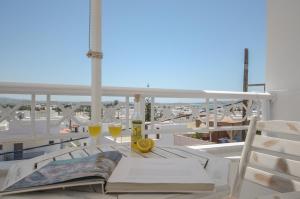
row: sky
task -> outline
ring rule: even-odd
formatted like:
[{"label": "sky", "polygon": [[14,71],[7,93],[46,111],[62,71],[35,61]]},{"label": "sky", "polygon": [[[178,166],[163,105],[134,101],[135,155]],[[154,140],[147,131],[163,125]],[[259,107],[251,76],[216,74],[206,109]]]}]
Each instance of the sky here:
[{"label": "sky", "polygon": [[[153,88],[161,88],[242,91],[244,48],[249,48],[249,83],[261,83],[265,82],[266,40],[266,0],[102,0],[102,45],[104,56],[102,64],[102,85],[107,86],[146,87],[148,83]],[[89,46],[89,0],[0,0],[0,81],[66,84],[90,85],[91,79],[91,70],[90,61],[86,56]]]}]

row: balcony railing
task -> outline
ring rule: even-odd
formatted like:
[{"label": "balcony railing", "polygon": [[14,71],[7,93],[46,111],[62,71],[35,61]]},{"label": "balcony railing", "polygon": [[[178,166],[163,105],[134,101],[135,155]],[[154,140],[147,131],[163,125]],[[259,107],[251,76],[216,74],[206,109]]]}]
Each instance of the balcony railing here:
[{"label": "balcony railing", "polygon": [[[120,121],[125,125],[124,134],[129,134],[130,130],[130,126],[131,114],[133,106],[133,97],[136,93],[141,95],[141,107],[143,119],[147,124],[145,131],[146,134],[169,133],[202,132],[207,132],[229,130],[243,130],[248,128],[246,124],[235,126],[220,126],[217,124],[225,119],[240,122],[245,121],[250,115],[258,115],[267,118],[270,101],[273,97],[268,93],[252,93],[216,91],[164,89],[148,88],[110,87],[103,87],[102,95],[112,100],[114,97],[118,97],[118,103],[112,104],[103,103],[102,108],[103,117],[102,118],[103,123],[115,121]],[[67,96],[90,96],[90,87],[86,86],[72,85],[40,84],[22,83],[0,83],[0,94],[3,96],[25,96],[30,97],[29,100],[17,101],[0,105],[0,122],[13,123],[18,126],[20,131],[26,127],[30,127],[31,133],[24,134],[15,132],[3,133],[1,136],[1,143],[5,142],[43,139],[47,139],[65,137],[77,138],[86,135],[83,128],[79,133],[69,133],[67,134],[59,133],[58,127],[67,122],[71,121],[83,127],[87,125],[89,121],[89,116],[90,104],[88,100],[84,102],[77,102],[73,101],[65,102],[60,102],[52,98],[59,96],[63,98]],[[198,120],[203,124],[199,127],[190,127],[186,124]],[[26,117],[22,116],[22,109],[29,109],[29,115]],[[45,110],[41,111],[36,111],[42,103]],[[57,110],[60,114],[53,117],[54,110]],[[45,100],[37,101],[39,96],[43,96]]]}]

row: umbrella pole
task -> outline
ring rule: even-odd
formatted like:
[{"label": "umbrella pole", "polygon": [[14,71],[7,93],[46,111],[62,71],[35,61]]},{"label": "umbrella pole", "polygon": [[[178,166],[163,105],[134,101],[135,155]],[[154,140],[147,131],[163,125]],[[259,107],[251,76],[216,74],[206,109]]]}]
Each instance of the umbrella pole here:
[{"label": "umbrella pole", "polygon": [[[102,96],[101,87],[101,63],[103,56],[101,46],[101,0],[90,0],[90,44],[90,48],[87,54],[88,57],[91,58],[91,73],[92,71],[91,78],[91,119],[93,123],[100,123],[101,119],[101,94]],[[100,136],[98,136],[97,143],[98,145],[100,142]]]}]

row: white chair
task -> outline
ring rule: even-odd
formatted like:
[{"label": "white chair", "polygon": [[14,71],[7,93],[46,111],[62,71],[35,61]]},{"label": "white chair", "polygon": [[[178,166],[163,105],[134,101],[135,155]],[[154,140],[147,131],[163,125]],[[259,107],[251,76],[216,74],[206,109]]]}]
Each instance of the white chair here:
[{"label": "white chair", "polygon": [[[270,196],[263,196],[258,199],[282,199],[286,198],[291,199],[300,199],[300,126],[300,122],[286,121],[258,121],[255,116],[251,121],[249,127],[238,170],[230,197],[230,199],[236,199],[241,198],[240,193],[243,180],[248,180],[262,186],[266,187],[285,194],[277,194]],[[275,137],[270,136],[272,132],[278,135]],[[258,135],[256,131],[261,131],[263,135]],[[295,139],[290,139],[293,135]],[[248,191],[251,195],[251,190]]]}]

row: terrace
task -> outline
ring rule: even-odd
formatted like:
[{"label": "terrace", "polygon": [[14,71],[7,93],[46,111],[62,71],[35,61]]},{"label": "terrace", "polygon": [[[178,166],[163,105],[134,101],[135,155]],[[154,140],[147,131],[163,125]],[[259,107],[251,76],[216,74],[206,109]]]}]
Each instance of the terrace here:
[{"label": "terrace", "polygon": [[[191,149],[203,151],[215,156],[231,160],[231,173],[229,181],[232,187],[249,125],[249,117],[256,116],[262,120],[280,119],[285,120],[300,120],[298,107],[299,97],[299,81],[297,75],[299,71],[297,59],[299,48],[294,43],[299,44],[299,14],[295,8],[300,8],[300,3],[295,1],[283,2],[278,0],[268,1],[268,62],[266,68],[267,92],[238,92],[149,88],[109,87],[101,87],[101,84],[89,86],[75,85],[41,84],[5,82],[0,82],[0,96],[5,98],[0,103],[0,171],[4,172],[10,165],[19,160],[38,156],[56,150],[88,145],[91,141],[86,130],[91,119],[101,121],[103,126],[99,145],[122,145],[129,141],[130,134],[134,95],[139,94],[141,98],[141,109],[142,120],[146,125],[142,127],[145,134],[156,139],[156,145],[169,146],[184,145]],[[241,198],[255,198],[255,195],[274,193],[273,191],[250,182],[244,182]],[[121,122],[123,127],[122,139],[112,140],[106,126],[111,122]],[[225,143],[217,143],[219,138],[225,137],[219,133],[224,131],[227,138]],[[185,135],[193,135],[196,133],[207,139],[195,139]],[[93,77],[93,82],[100,81],[99,77]],[[92,65],[94,72],[98,70],[97,66]],[[282,53],[278,48],[285,50],[288,53]],[[249,191],[257,194],[249,196]],[[102,95],[102,104],[98,103]],[[95,42],[99,42],[99,38],[95,38]],[[278,17],[283,21],[277,21]],[[98,53],[101,49],[95,49]]]}]

